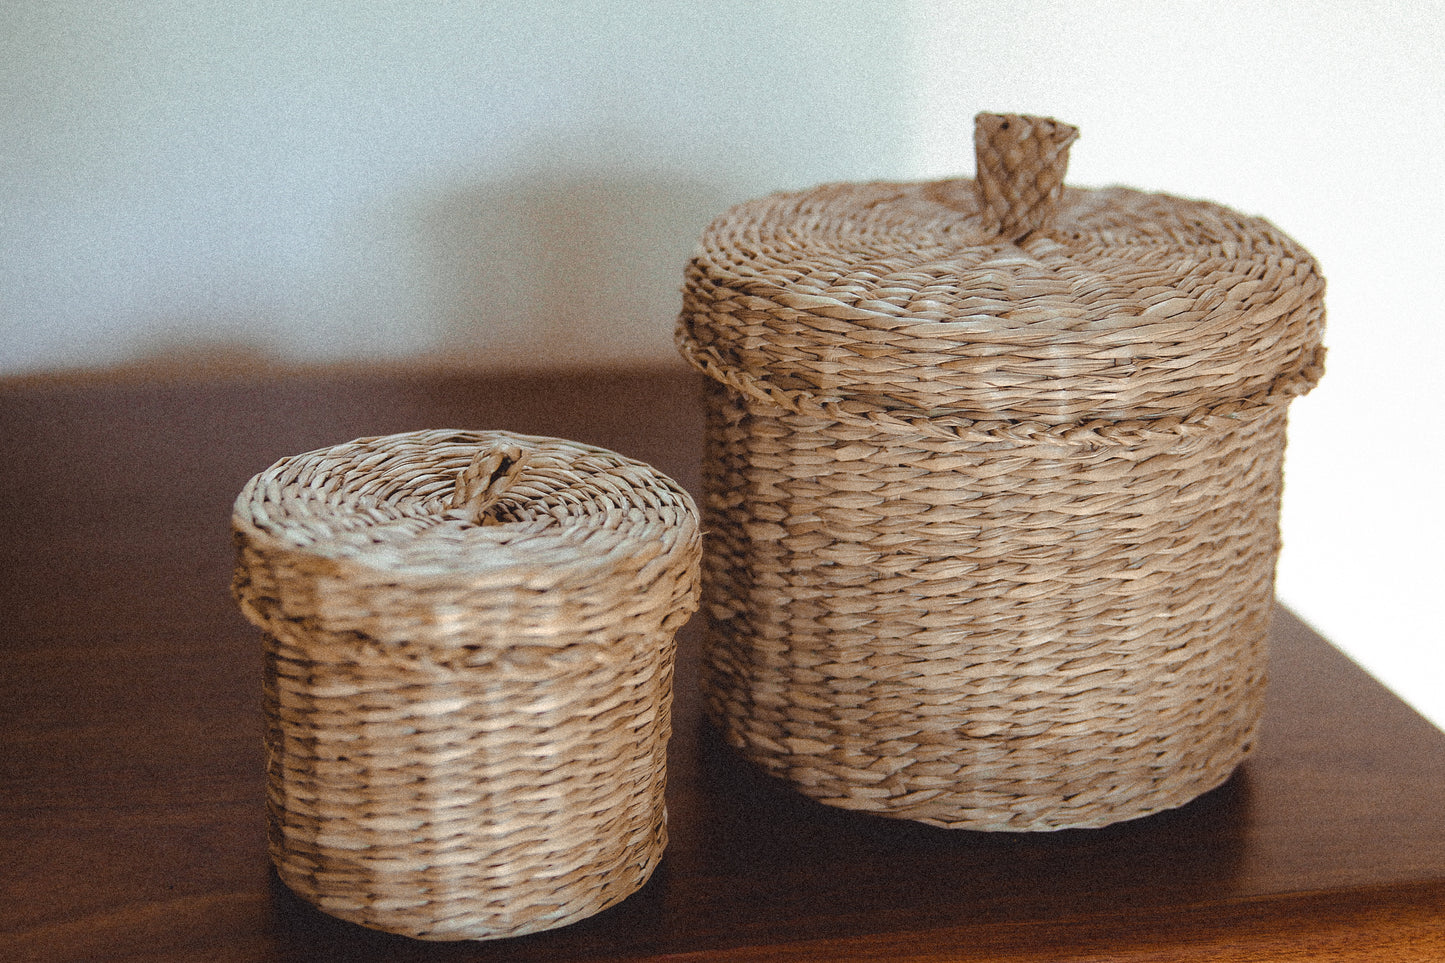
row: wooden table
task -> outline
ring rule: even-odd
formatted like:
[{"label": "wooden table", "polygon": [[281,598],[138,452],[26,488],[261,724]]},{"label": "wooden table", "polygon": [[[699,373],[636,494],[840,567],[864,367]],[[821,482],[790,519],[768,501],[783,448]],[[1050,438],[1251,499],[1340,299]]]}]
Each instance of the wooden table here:
[{"label": "wooden table", "polygon": [[670,771],[671,848],[653,881],[621,905],[566,929],[497,943],[425,944],[333,921],[289,893],[269,871],[264,845],[259,639],[230,601],[229,505],[248,477],[283,456],[366,435],[430,427],[501,428],[587,440],[651,462],[696,491],[700,419],[693,376],[671,369],[584,375],[488,376],[449,370],[344,370],[93,379],[36,379],[0,384],[0,680],[0,959],[57,961],[766,960],[1445,960],[1445,737],[1286,611],[1275,620],[1273,682],[1261,751],[1224,786],[1180,810],[1101,830],[1023,836],[953,832],[823,808],[760,776],[732,757],[700,722],[694,688],[696,634],[683,631]]}]

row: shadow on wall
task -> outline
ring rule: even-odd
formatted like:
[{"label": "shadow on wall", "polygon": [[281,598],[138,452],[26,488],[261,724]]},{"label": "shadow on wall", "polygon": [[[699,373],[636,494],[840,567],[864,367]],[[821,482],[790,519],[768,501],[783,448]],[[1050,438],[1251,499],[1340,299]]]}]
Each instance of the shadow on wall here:
[{"label": "shadow on wall", "polygon": [[254,311],[197,298],[195,317],[183,309],[139,323],[121,351],[122,367],[142,369],[251,369],[291,361],[367,363],[405,358],[482,367],[530,368],[680,363],[672,340],[686,261],[706,225],[733,204],[774,188],[766,171],[747,177],[688,171],[674,158],[650,158],[633,149],[643,140],[595,133],[537,145],[499,168],[481,168],[472,180],[425,177],[395,193],[355,207],[328,225],[336,207],[312,211],[296,255],[261,266],[260,284],[277,293],[275,298],[254,297]]},{"label": "shadow on wall", "polygon": [[724,186],[682,172],[631,165],[568,166],[544,158],[509,177],[446,190],[418,208],[422,269],[429,275],[439,349],[444,353],[480,363],[536,365],[609,364],[676,360],[671,331],[680,305],[684,265],[704,227],[730,205],[751,195],[745,187],[728,191]]}]

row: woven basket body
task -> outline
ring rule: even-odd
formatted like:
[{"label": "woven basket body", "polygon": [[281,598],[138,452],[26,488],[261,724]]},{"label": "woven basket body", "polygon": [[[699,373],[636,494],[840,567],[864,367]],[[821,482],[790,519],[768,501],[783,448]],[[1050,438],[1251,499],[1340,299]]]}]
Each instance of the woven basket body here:
[{"label": "woven basket body", "polygon": [[[684,356],[709,375],[704,485],[706,647],[702,683],[709,713],[734,747],[806,794],[829,804],[964,829],[1031,830],[1099,826],[1181,805],[1227,779],[1254,743],[1265,686],[1287,404],[1320,377],[1324,287],[1310,255],[1266,223],[1205,203],[1131,191],[1063,189],[1061,167],[1072,129],[1031,118],[980,118],[979,179],[917,184],[834,185],[743,204],[711,225],[689,267],[678,341]],[[999,154],[1016,169],[989,173]]]},{"label": "woven basket body", "polygon": [[237,501],[233,524],[239,551],[234,590],[245,614],[264,629],[270,855],[282,881],[325,912],[370,927],[431,940],[498,938],[563,926],[621,901],[648,880],[666,845],[664,793],[675,632],[696,606],[700,544],[694,506],[675,483],[644,465],[583,444],[494,432],[434,431],[367,439],[284,460],[251,481]]}]

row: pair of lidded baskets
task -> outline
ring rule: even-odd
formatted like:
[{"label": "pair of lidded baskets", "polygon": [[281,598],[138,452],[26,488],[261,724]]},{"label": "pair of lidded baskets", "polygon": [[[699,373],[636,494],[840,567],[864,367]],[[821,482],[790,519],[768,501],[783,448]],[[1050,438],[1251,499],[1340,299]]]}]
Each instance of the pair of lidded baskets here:
[{"label": "pair of lidded baskets", "polygon": [[830,185],[741,204],[711,224],[688,267],[677,343],[705,379],[703,689],[707,712],[741,754],[822,803],[944,826],[986,830],[1045,830],[1106,825],[1181,805],[1224,781],[1254,746],[1265,689],[1287,406],[1322,374],[1323,281],[1310,254],[1266,222],[1208,203],[1119,188],[1086,191],[1062,185],[1074,127],[1032,116],[979,116],[975,180]]},{"label": "pair of lidded baskets", "polygon": [[706,374],[702,527],[687,493],[655,469],[591,445],[498,432],[434,431],[368,438],[282,460],[250,481],[235,504],[236,599],[264,632],[269,848],[280,879],[326,913],[423,939],[498,938],[563,926],[621,901],[647,881],[667,844],[665,789],[675,632],[701,601],[705,632],[701,685],[708,714],[744,756],[822,803],[949,827],[1018,831],[1100,826],[1181,805],[1222,782],[1253,747],[1263,702],[1287,406],[1321,375],[1324,284],[1309,254],[1266,223],[1207,203],[1121,189],[1071,190],[1062,184],[1073,128],[1036,117],[981,115],[976,180],[831,185],[742,204],[712,224],[688,267],[677,341],[685,357]]},{"label": "pair of lidded baskets", "polygon": [[232,523],[239,553],[233,590],[246,616],[264,629],[268,847],[279,877],[296,893],[331,915],[374,928],[428,940],[497,939],[567,925],[617,903],[642,886],[659,862],[667,841],[665,788],[676,631],[697,606],[700,540],[693,501],[675,482],[646,465],[583,443],[507,433],[440,430],[365,439],[284,459],[251,480],[236,502]]}]

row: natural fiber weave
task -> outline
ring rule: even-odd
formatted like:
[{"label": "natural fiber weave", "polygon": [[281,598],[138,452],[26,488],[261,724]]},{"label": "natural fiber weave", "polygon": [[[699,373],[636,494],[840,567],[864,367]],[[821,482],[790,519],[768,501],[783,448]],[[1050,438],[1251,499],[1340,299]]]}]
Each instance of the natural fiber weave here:
[{"label": "natural fiber weave", "polygon": [[710,376],[704,479],[706,649],[702,683],[711,716],[743,754],[822,802],[958,828],[1036,830],[1103,825],[1180,805],[1225,780],[1253,746],[1264,690],[1287,404],[1321,376],[1324,284],[1310,255],[1267,223],[1212,204],[1123,189],[1084,190],[1061,187],[1073,128],[1040,118],[981,116],[977,181],[838,184],[746,202],[711,224],[688,267],[677,341],[684,356]]},{"label": "natural fiber weave", "polygon": [[233,523],[239,554],[233,591],[247,617],[265,630],[268,808],[271,858],[285,884],[327,913],[371,927],[425,939],[488,939],[564,926],[619,902],[646,882],[666,846],[664,792],[675,632],[696,607],[700,542],[694,504],[674,482],[647,466],[590,445],[497,432],[431,431],[365,439],[283,460],[251,480],[236,502]]}]

